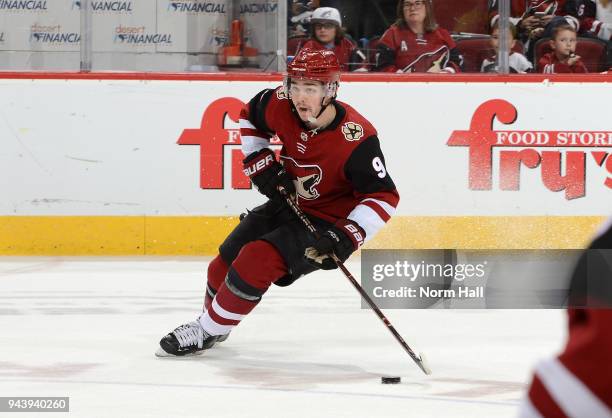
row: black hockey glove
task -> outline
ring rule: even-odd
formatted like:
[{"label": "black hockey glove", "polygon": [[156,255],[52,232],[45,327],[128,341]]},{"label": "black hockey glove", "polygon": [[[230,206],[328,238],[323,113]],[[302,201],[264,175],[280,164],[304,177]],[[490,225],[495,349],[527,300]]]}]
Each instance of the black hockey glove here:
[{"label": "black hockey glove", "polygon": [[243,172],[248,176],[259,191],[270,199],[280,199],[281,197],[277,186],[282,185],[289,195],[295,192],[295,187],[291,179],[282,165],[277,161],[273,152],[268,147],[247,156],[243,161],[244,167]]},{"label": "black hockey glove", "polygon": [[342,263],[356,250],[362,245],[366,236],[365,231],[356,223],[350,220],[344,219],[340,219],[317,239],[313,246],[306,248],[304,255],[305,260],[314,267],[325,270],[337,269],[337,264],[329,255],[334,253]]}]

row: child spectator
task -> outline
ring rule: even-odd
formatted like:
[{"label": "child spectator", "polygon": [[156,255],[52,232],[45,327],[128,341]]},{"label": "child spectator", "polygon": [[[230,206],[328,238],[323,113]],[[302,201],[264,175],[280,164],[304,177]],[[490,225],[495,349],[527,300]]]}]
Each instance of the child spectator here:
[{"label": "child spectator", "polygon": [[464,60],[456,48],[456,45],[447,30],[440,28],[435,21],[431,0],[399,0],[396,11],[397,15],[397,21],[389,27],[380,39],[377,52],[377,69],[386,72],[400,72],[409,73],[413,72],[448,73],[454,73],[460,71]]},{"label": "child spectator", "polygon": [[320,7],[313,11],[311,19],[311,39],[305,43],[302,47],[316,50],[328,49],[334,52],[340,63],[342,71],[348,71],[357,69],[365,64],[365,55],[359,51],[354,43],[346,37],[342,25],[340,13],[337,9],[330,7]]},{"label": "child spectator", "polygon": [[[516,38],[524,44],[526,55],[528,59],[533,60],[534,56],[534,46],[538,39],[551,36],[544,31],[556,17],[577,20],[572,16],[570,16],[564,6],[565,0],[510,0],[510,22],[516,26],[517,30],[517,34]],[[489,11],[490,27],[492,28],[499,17],[498,12],[498,8],[499,0],[489,0]]]},{"label": "child spectator", "polygon": [[562,24],[555,27],[552,32],[552,38],[549,44],[554,51],[544,55],[538,62],[538,72],[550,74],[561,73],[584,73],[588,72],[580,57],[575,54],[577,39],[577,33],[574,27],[568,24]]},{"label": "child spectator", "polygon": [[[509,61],[510,73],[525,73],[530,72],[533,68],[532,63],[528,61],[526,57],[520,53],[511,50],[516,46],[516,27],[511,23],[509,23],[507,38],[507,43],[510,49]],[[499,52],[499,26],[497,20],[491,31],[491,37],[490,42],[493,52],[492,56],[485,58],[482,63],[481,68],[481,72],[498,72],[497,60],[497,56]]]}]

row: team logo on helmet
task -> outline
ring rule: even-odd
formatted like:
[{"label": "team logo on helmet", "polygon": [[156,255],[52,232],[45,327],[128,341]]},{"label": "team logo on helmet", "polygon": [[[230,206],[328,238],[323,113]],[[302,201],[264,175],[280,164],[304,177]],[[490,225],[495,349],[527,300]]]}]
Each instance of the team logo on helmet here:
[{"label": "team logo on helmet", "polygon": [[315,187],[321,182],[323,175],[322,169],[317,165],[305,165],[297,163],[294,159],[285,156],[281,156],[281,160],[283,161],[283,165],[286,169],[295,179],[294,181],[296,192],[300,198],[307,200],[315,200],[321,195]]},{"label": "team logo on helmet", "polygon": [[346,141],[357,141],[363,137],[364,133],[363,127],[357,123],[351,122],[346,122],[342,127],[342,132],[345,137]]}]

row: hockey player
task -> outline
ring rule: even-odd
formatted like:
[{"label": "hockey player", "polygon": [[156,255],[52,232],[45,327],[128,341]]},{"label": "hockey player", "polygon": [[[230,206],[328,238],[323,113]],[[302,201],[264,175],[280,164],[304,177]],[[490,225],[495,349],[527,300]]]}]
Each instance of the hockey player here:
[{"label": "hockey player", "polygon": [[[161,339],[157,356],[179,356],[201,352],[224,340],[232,329],[256,307],[271,284],[287,286],[300,277],[320,269],[332,269],[338,267],[328,254],[334,253],[343,262],[368,239],[372,238],[393,214],[399,200],[398,192],[387,170],[375,128],[348,104],[335,100],[339,85],[340,65],[334,53],[328,50],[301,49],[290,64],[282,87],[260,91],[241,111],[240,128],[245,172],[259,191],[269,198],[266,203],[251,210],[220,246],[220,253],[209,265],[204,311],[195,321],[180,326]],[[289,208],[280,192],[280,187],[292,194],[296,202],[320,232],[320,238],[314,239],[301,222]],[[270,140],[275,134],[282,142],[279,162],[270,146]]]},{"label": "hockey player", "polygon": [[527,395],[521,405],[519,416],[524,418],[601,417],[612,417],[612,363],[609,358],[612,351],[612,265],[612,221],[607,228],[592,244],[580,260],[573,275],[570,292],[570,305],[574,307],[568,309],[569,327],[568,341],[564,351],[557,357],[540,362],[536,367],[532,382]]}]

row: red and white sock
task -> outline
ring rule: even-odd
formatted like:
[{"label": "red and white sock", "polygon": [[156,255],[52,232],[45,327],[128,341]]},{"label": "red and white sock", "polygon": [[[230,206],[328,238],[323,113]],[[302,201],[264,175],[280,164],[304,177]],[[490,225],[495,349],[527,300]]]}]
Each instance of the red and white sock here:
[{"label": "red and white sock", "polygon": [[200,318],[200,323],[206,332],[212,335],[224,335],[230,332],[247,315],[255,308],[263,295],[274,281],[288,274],[288,270],[284,260],[275,247],[264,241],[257,240],[249,243],[244,246],[228,270],[225,281],[219,287],[215,296],[206,312]]}]

